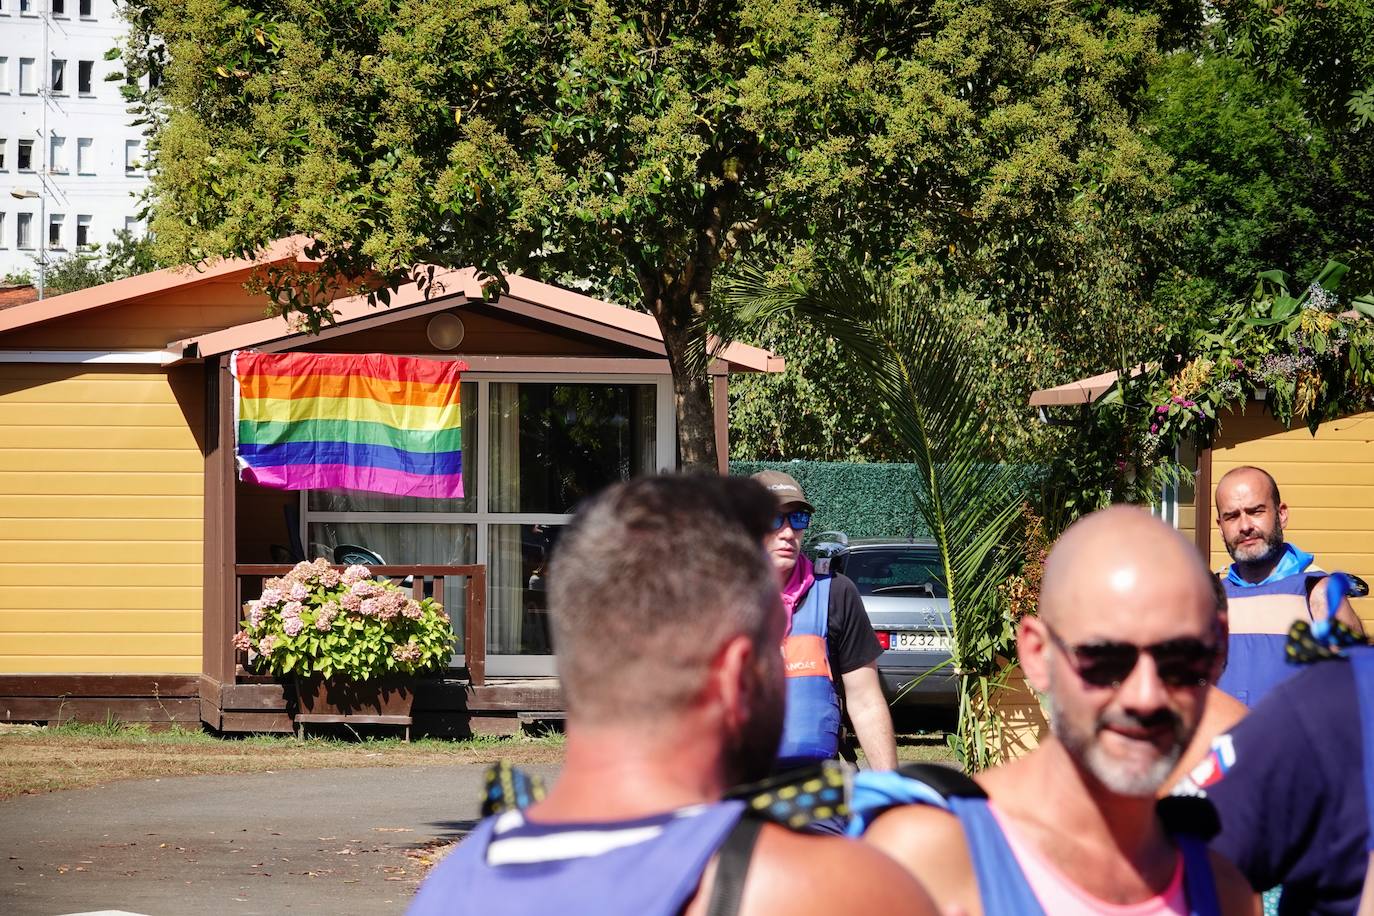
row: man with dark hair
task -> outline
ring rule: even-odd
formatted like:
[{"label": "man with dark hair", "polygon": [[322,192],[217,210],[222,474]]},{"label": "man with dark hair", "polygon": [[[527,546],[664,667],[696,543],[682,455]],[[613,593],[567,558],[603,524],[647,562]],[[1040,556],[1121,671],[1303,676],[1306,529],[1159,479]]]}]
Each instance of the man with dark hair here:
[{"label": "man with dark hair", "polygon": [[[1285,541],[1284,530],[1288,523],[1288,510],[1273,476],[1258,467],[1242,466],[1225,473],[1216,488],[1217,525],[1232,562],[1220,575],[1229,600],[1229,639],[1228,664],[1217,686],[1251,707],[1269,690],[1292,673],[1284,661],[1283,646],[1289,627],[1297,620],[1320,621],[1327,616],[1325,597],[1326,574],[1313,564],[1314,556]],[[1359,634],[1362,626],[1349,602],[1341,599],[1335,617]]]},{"label": "man with dark hair", "polygon": [[[835,756],[838,749],[841,695],[870,768],[891,769],[897,764],[893,723],[876,663],[882,651],[855,584],[842,574],[818,574],[811,560],[800,550],[803,534],[815,510],[797,481],[786,473],[769,469],[752,476],[772,494],[777,504],[763,546],[774,566],[788,620],[783,648],[786,665],[788,704],[778,765],[780,771],[804,766]],[[825,829],[828,823],[823,821],[815,829]]]},{"label": "man with dark hair", "polygon": [[[1204,824],[1175,816],[1178,806],[1158,807],[1155,799],[1197,726],[1220,653],[1216,597],[1208,573],[1193,545],[1171,528],[1137,508],[1115,507],[1080,519],[1058,540],[1046,563],[1038,614],[1023,617],[1018,630],[1018,654],[1028,681],[1047,701],[1052,735],[1025,757],[979,774],[975,784],[947,771],[929,782],[883,773],[869,781],[891,780],[891,792],[874,805],[858,796],[865,773],[856,780],[854,808],[865,838],[893,856],[926,884],[939,904],[973,916],[1061,916],[1128,911],[1136,916],[1253,914],[1254,895],[1232,865],[1206,850]],[[893,801],[919,802],[884,809]]]},{"label": "man with dark hair", "polygon": [[843,838],[802,835],[744,814],[745,802],[721,800],[728,787],[768,775],[776,755],[783,714],[782,615],[775,574],[759,546],[776,507],[766,491],[746,479],[656,477],[613,486],[580,511],[554,550],[549,579],[549,602],[559,674],[567,705],[567,742],[562,775],[544,800],[483,821],[425,883],[410,909],[412,916],[583,913],[659,916],[734,914],[934,913],[928,897],[913,878],[876,850]]}]

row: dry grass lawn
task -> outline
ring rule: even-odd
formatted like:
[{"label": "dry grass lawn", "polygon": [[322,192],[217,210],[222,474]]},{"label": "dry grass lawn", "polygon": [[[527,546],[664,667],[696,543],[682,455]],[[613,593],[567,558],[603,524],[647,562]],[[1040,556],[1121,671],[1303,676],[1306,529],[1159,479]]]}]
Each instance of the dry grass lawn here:
[{"label": "dry grass lawn", "polygon": [[518,764],[559,762],[562,758],[562,737],[478,739],[459,741],[425,739],[407,743],[395,739],[356,741],[310,738],[302,741],[291,737],[220,738],[206,733],[187,731],[154,732],[131,726],[90,726],[68,725],[59,727],[0,726],[0,800],[18,795],[87,787],[124,779],[247,773],[314,768],[488,764],[504,758]]}]

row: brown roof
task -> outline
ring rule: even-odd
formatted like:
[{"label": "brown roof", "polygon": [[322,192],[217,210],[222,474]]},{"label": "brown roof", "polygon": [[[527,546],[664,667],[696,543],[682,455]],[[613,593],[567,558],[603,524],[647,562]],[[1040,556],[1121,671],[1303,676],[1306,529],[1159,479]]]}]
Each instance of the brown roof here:
[{"label": "brown roof", "polygon": [[175,288],[200,284],[240,273],[246,274],[254,268],[294,260],[301,263],[311,263],[303,252],[310,239],[304,236],[291,236],[268,245],[255,259],[223,259],[199,265],[167,268],[0,310],[0,332],[31,326],[92,310],[110,307],[135,299],[168,291]]},{"label": "brown roof", "polygon": [[[656,320],[652,316],[542,282],[512,274],[505,277],[508,290],[494,300],[486,299],[474,268],[436,270],[427,294],[410,281],[393,290],[390,303],[372,305],[365,294],[344,298],[331,303],[335,322],[321,330],[321,336],[359,331],[372,324],[447,309],[463,302],[478,302],[630,346],[660,358],[666,353]],[[169,343],[168,350],[188,358],[205,357],[312,336],[297,327],[297,320],[280,315]],[[785,361],[767,350],[735,342],[715,354],[734,371],[773,373],[784,371]]]},{"label": "brown roof", "polygon": [[0,286],[0,310],[38,300],[37,288],[31,285]]}]

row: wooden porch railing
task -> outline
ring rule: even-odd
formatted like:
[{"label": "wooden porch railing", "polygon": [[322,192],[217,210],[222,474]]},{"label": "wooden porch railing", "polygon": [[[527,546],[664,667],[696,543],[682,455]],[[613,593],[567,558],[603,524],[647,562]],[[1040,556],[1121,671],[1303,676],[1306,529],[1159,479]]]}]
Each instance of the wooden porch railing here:
[{"label": "wooden porch railing", "polygon": [[[450,576],[466,577],[468,581],[462,647],[471,686],[483,686],[485,682],[486,628],[485,600],[486,594],[486,568],[482,565],[379,565],[367,567],[373,574],[395,579],[413,577],[412,593],[416,599],[431,597],[445,606],[452,617],[452,611],[444,600],[444,578]],[[241,609],[245,601],[244,580],[255,578],[260,581],[265,578],[282,576],[294,569],[293,565],[261,564],[240,564],[235,566],[237,608]],[[235,620],[241,619],[241,611],[236,611]],[[344,566],[336,564],[335,569],[344,570]]]}]

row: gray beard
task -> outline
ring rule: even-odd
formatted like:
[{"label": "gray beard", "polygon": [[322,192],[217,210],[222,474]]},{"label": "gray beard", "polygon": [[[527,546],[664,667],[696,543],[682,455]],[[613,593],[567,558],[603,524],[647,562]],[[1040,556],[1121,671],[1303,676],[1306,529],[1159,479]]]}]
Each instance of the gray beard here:
[{"label": "gray beard", "polygon": [[1095,738],[1097,730],[1090,734],[1085,734],[1070,725],[1056,702],[1051,683],[1051,691],[1046,695],[1051,731],[1073,758],[1110,792],[1125,797],[1154,797],[1173,771],[1187,742],[1177,735],[1173,748],[1142,772],[1128,772],[1106,755]]}]

